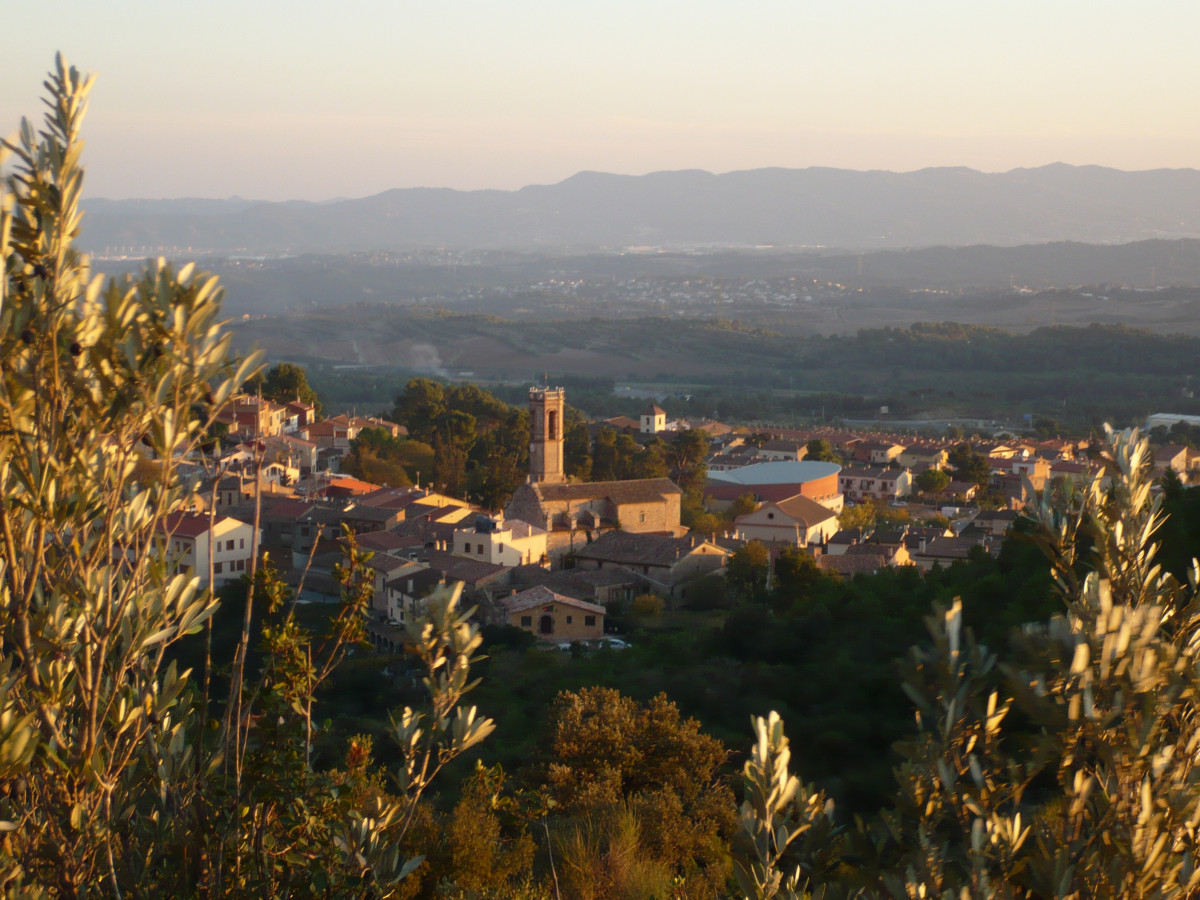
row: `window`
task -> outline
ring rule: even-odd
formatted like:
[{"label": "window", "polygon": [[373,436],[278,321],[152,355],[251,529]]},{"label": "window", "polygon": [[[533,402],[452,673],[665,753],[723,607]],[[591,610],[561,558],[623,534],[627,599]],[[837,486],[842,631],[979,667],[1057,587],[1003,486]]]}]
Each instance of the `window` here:
[{"label": "window", "polygon": [[547,418],[547,439],[553,441],[558,439],[558,413],[554,410],[549,410]]},{"label": "window", "polygon": [[236,567],[237,571],[245,571],[245,565],[246,561],[243,559],[239,559],[236,563]]},{"label": "window", "polygon": [[585,618],[585,626],[590,627],[595,626],[595,615],[586,615]]},{"label": "window", "polygon": [[471,549],[471,545],[470,542],[465,542],[464,545],[464,552],[465,552],[469,553]]},{"label": "window", "polygon": [[222,570],[223,564],[219,562],[215,562],[213,568],[214,574],[221,574]]},{"label": "window", "polygon": [[503,554],[504,550],[504,544],[499,542],[498,547],[498,552]]},{"label": "window", "polygon": [[239,549],[244,549],[244,538],[240,538],[238,539],[239,543]]},{"label": "window", "polygon": [[646,521],[646,513],[643,511],[639,513],[639,521],[643,523]]},{"label": "window", "polygon": [[521,616],[521,627],[532,627],[532,616],[531,615],[527,616]]},{"label": "window", "polygon": [[234,548],[234,539],[229,539],[226,543],[226,550],[231,552]]},{"label": "window", "polygon": [[572,624],[573,618],[571,615],[567,615],[569,616],[566,616],[566,622],[568,625]]},{"label": "window", "polygon": [[478,546],[477,544],[477,551],[478,555],[483,555],[484,553],[484,546],[483,544],[479,544]]}]

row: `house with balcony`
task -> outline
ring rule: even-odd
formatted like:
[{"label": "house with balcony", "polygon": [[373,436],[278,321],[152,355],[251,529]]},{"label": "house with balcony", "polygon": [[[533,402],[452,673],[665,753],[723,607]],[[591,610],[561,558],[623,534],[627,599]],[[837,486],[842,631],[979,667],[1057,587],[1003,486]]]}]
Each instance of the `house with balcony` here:
[{"label": "house with balcony", "polygon": [[847,500],[858,502],[865,500],[883,500],[892,501],[911,494],[911,476],[908,470],[878,467],[845,468],[838,474],[838,484],[841,492]]}]

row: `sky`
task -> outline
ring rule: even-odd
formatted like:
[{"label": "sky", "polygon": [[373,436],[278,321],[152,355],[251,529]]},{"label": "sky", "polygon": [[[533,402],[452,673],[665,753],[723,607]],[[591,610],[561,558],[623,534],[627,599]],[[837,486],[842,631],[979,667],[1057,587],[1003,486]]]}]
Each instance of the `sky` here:
[{"label": "sky", "polygon": [[0,135],[14,132],[22,116],[40,116],[43,77],[60,50],[69,63],[97,75],[86,125],[85,196],[117,198],[231,197],[272,200],[362,197],[397,187],[511,188],[558,182],[583,169],[630,174],[688,168],[720,172],[773,166],[911,170],[932,166],[965,166],[990,172],[1062,162],[1132,169],[1200,167],[1200,4],[1192,0],[1036,0],[783,0],[605,0],[436,0],[286,0],[42,0],[9,5],[0,16],[7,36],[0,59]]}]

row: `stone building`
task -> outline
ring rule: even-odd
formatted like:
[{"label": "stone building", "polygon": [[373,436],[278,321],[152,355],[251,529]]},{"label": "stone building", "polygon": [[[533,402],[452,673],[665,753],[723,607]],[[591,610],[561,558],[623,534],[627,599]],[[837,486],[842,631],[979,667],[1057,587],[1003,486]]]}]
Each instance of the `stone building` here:
[{"label": "stone building", "polygon": [[542,586],[536,586],[504,598],[500,601],[506,613],[509,624],[536,635],[543,640],[568,641],[599,638],[603,636],[605,610],[602,606],[562,595]]},{"label": "stone building", "polygon": [[548,553],[554,554],[599,533],[618,528],[630,533],[656,533],[677,536],[687,532],[680,524],[682,490],[669,479],[661,478],[603,482],[567,482],[563,465],[563,427],[564,393],[562,389],[535,388],[530,391],[531,440],[529,481],[515,491],[504,511],[505,520],[521,520],[548,532]]},{"label": "stone building", "polygon": [[547,387],[531,389],[529,399],[531,426],[530,465],[530,481],[536,483],[560,483],[565,481],[563,424],[565,408],[565,391],[561,388],[551,389]]}]

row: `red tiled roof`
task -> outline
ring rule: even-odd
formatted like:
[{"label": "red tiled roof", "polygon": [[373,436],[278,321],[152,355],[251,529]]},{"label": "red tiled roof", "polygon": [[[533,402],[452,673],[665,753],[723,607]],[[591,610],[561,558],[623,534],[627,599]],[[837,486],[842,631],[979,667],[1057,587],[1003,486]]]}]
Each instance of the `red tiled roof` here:
[{"label": "red tiled roof", "polygon": [[535,482],[531,486],[541,501],[559,501],[582,500],[605,497],[618,504],[655,502],[668,495],[681,494],[681,489],[668,478],[653,478],[622,481],[576,483],[559,483]]},{"label": "red tiled roof", "polygon": [[[194,538],[207,533],[209,529],[210,522],[207,514],[184,512],[180,511],[168,514],[155,530],[177,536]],[[223,517],[218,516],[213,521],[213,525],[221,521]]]},{"label": "red tiled roof", "polygon": [[404,535],[390,531],[381,531],[377,532],[367,532],[356,536],[356,542],[363,550],[380,551],[394,550],[408,547],[420,547],[423,542],[420,538],[410,535]]},{"label": "red tiled roof", "polygon": [[322,491],[329,496],[353,496],[371,493],[379,490],[380,486],[362,481],[351,477],[333,479]]}]

